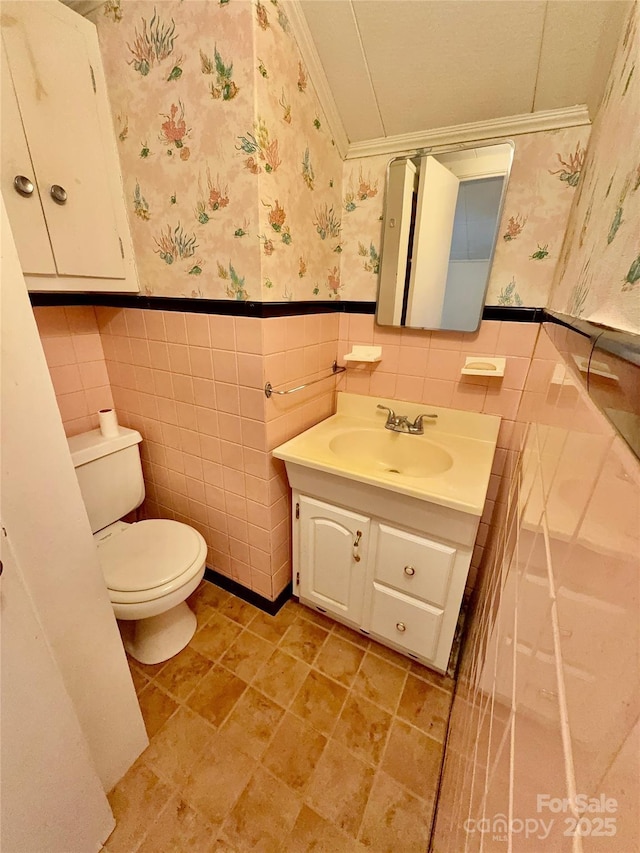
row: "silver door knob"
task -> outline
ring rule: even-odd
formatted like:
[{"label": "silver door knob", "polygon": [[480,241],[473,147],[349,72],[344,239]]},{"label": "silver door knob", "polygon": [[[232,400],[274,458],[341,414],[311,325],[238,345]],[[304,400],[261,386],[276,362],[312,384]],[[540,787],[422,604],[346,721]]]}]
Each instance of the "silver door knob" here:
[{"label": "silver door knob", "polygon": [[53,184],[50,188],[50,194],[52,198],[57,204],[62,205],[66,203],[67,199],[67,194],[65,190],[62,186]]},{"label": "silver door knob", "polygon": [[402,633],[406,631],[406,625],[402,622],[398,622],[396,625],[396,629],[400,632]]},{"label": "silver door knob", "polygon": [[405,575],[410,576],[416,575],[415,574],[415,568],[412,566],[408,565],[404,567],[404,571]]},{"label": "silver door knob", "polygon": [[14,179],[14,187],[17,192],[24,197],[28,197],[32,195],[34,191],[34,185],[25,175],[17,175]]}]

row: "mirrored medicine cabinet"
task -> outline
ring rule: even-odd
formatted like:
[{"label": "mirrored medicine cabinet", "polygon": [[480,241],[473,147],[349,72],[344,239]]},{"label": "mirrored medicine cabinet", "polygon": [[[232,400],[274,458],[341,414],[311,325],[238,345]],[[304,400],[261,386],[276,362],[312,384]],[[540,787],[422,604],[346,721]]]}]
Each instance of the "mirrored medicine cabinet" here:
[{"label": "mirrored medicine cabinet", "polygon": [[505,141],[501,143],[423,150],[414,155],[392,158],[387,169],[383,237],[379,278],[376,320],[379,325],[438,330],[476,331],[481,319],[514,150],[513,142]]}]

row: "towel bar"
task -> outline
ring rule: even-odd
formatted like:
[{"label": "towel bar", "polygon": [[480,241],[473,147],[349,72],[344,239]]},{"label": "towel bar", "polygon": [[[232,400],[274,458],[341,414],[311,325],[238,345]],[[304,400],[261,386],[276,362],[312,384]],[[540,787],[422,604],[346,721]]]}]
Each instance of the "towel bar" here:
[{"label": "towel bar", "polygon": [[336,374],[346,371],[346,367],[338,366],[337,361],[334,361],[332,367],[332,374],[311,381],[299,386],[286,390],[278,390],[273,388],[270,382],[265,383],[264,392],[266,397],[269,398],[274,394],[279,395],[287,395],[304,389],[316,383],[327,379]]}]

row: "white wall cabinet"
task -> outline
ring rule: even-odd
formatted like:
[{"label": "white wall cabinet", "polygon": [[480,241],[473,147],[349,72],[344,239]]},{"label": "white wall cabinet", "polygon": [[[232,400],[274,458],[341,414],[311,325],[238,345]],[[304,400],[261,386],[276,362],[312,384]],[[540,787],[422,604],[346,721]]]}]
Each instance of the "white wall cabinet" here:
[{"label": "white wall cabinet", "polygon": [[294,490],[293,546],[294,550],[294,590],[302,602],[442,672],[446,672],[479,521],[478,517],[438,507],[420,515],[408,514],[406,528],[398,519],[397,496],[378,497],[372,514],[369,507],[347,508]]},{"label": "white wall cabinet", "polygon": [[3,2],[2,19],[1,186],[19,256],[29,291],[139,291],[109,104],[94,24],[54,0],[45,3]]}]

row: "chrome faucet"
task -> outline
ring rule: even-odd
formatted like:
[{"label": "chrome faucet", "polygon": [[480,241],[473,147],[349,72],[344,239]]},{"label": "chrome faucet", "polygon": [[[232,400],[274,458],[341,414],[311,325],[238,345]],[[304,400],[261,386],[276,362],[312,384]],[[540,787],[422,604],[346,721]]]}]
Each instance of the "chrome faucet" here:
[{"label": "chrome faucet", "polygon": [[397,432],[403,432],[409,434],[422,435],[424,432],[423,418],[428,418],[433,420],[437,419],[438,415],[425,413],[419,414],[412,423],[406,415],[396,415],[393,409],[378,403],[377,408],[388,412],[387,420],[385,424],[385,428]]}]

